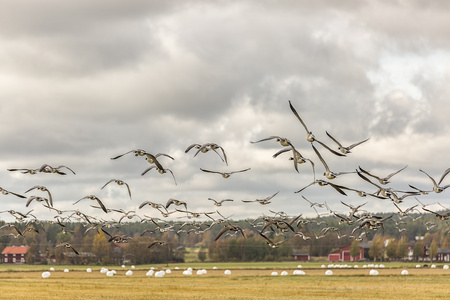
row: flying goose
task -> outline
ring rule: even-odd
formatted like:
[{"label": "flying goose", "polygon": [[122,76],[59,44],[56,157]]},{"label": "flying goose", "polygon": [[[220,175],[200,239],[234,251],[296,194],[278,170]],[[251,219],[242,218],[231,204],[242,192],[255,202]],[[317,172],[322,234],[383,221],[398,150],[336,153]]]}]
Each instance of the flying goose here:
[{"label": "flying goose", "polygon": [[289,103],[291,110],[303,126],[307,133],[306,138],[307,141],[313,143],[311,142],[316,142],[320,144],[325,148],[334,154],[338,156],[345,156],[345,154],[340,153],[333,150],[325,144],[322,142],[316,139],[312,132],[309,130],[304,122],[300,117],[296,110],[295,109],[292,105],[290,101],[289,102]]},{"label": "flying goose", "polygon": [[151,164],[157,164],[157,158],[160,156],[164,156],[169,158],[173,160],[175,159],[171,156],[167,154],[163,153],[158,153],[155,155],[153,155],[147,152],[145,152],[145,159]]},{"label": "flying goose", "polygon": [[49,198],[49,203],[52,208],[53,206],[52,196],[50,192],[45,186],[36,185],[32,187],[26,191],[24,192],[26,193],[32,190],[37,189],[41,191],[47,192],[49,197],[48,200]]},{"label": "flying goose", "polygon": [[341,194],[347,196],[347,195],[342,189],[343,187],[339,185],[337,185],[327,181],[318,179],[319,180],[315,180],[311,183],[306,186],[295,192],[293,193],[299,193],[306,189],[308,187],[312,185],[317,184],[320,186],[326,186],[328,185],[332,187]]},{"label": "flying goose", "polygon": [[320,208],[325,208],[329,210],[329,208],[327,204],[325,203],[312,202],[306,198],[306,197],[302,195],[302,198],[310,204],[310,207],[312,207],[316,206]]},{"label": "flying goose", "polygon": [[179,206],[183,205],[185,209],[186,210],[187,210],[187,206],[186,202],[171,198],[167,201],[165,208],[168,209],[170,205],[175,204],[173,205]]},{"label": "flying goose", "polygon": [[292,144],[290,147],[285,147],[287,148],[282,149],[273,155],[274,159],[275,158],[281,154],[290,151],[292,151],[292,157],[289,158],[290,161],[291,159],[294,163],[294,167],[297,172],[299,172],[298,169],[298,164],[302,164],[308,161],[311,163],[312,168],[314,176],[314,180],[315,178],[315,166],[313,162],[309,159],[308,158],[304,158],[295,148]]},{"label": "flying goose", "polygon": [[394,201],[394,205],[399,211],[399,213],[398,214],[403,217],[406,216],[407,216],[408,213],[412,211],[418,206],[417,204],[404,210],[402,210]]},{"label": "flying goose", "polygon": [[436,214],[434,215],[442,221],[445,221],[449,219],[450,215],[450,211],[444,214],[441,214],[437,212],[435,212],[425,208],[426,207],[422,207],[422,209],[431,213]]},{"label": "flying goose", "polygon": [[411,187],[413,189],[417,190],[420,194],[424,195],[428,195],[430,193],[434,191],[432,190],[423,190],[411,185],[408,186]]},{"label": "flying goose", "polygon": [[245,237],[244,232],[242,228],[236,225],[231,225],[230,223],[230,225],[223,227],[219,232],[215,239],[216,242],[225,232],[230,231],[237,232],[235,233],[240,232],[245,239]]},{"label": "flying goose", "polygon": [[254,142],[252,141],[249,142],[251,143],[258,143],[264,141],[275,139],[276,141],[280,143],[280,145],[287,147],[292,145],[289,139],[278,136],[271,136]]},{"label": "flying goose", "polygon": [[403,199],[407,197],[416,195],[420,195],[420,193],[418,192],[403,192],[401,193],[405,193],[401,196],[397,195],[398,192],[400,192],[402,191],[396,191],[391,188],[386,189],[390,192],[390,198],[393,202],[398,204],[403,202]]},{"label": "flying goose", "polygon": [[35,196],[30,196],[27,201],[26,206],[27,208],[33,200],[37,201],[38,202],[45,202],[49,207],[49,200],[47,198]]},{"label": "flying goose", "polygon": [[266,205],[272,202],[270,200],[280,192],[276,192],[276,193],[263,199],[247,200],[240,200],[245,203],[256,202],[260,203],[262,205]]},{"label": "flying goose", "polygon": [[160,174],[164,174],[168,171],[170,172],[173,178],[176,185],[177,185],[177,182],[173,173],[170,169],[159,168],[159,167],[154,165],[144,170],[144,172],[140,175],[142,176],[146,174],[149,171],[153,169],[156,169]]},{"label": "flying goose", "polygon": [[[197,156],[198,153],[205,153],[209,151],[209,150],[213,150],[221,159],[223,161],[227,164],[227,158],[224,149],[220,146],[214,143],[206,143],[202,145],[200,144],[194,143],[196,144],[192,144],[186,148],[185,153],[187,153],[193,148],[197,149],[197,151],[194,155],[194,157]],[[217,150],[217,149],[221,149],[224,157],[223,159],[222,157]]]},{"label": "flying goose", "polygon": [[284,236],[285,239],[278,242],[275,242],[271,240],[265,235],[261,232],[259,232],[260,236],[262,236],[266,241],[268,245],[272,248],[277,248],[283,243],[287,241],[286,237]]},{"label": "flying goose", "polygon": [[6,170],[11,171],[18,171],[22,173],[23,174],[29,174],[34,175],[38,173],[39,171],[39,169],[33,169],[17,168],[11,168]]},{"label": "flying goose", "polygon": [[7,227],[8,228],[12,228],[19,234],[17,235],[23,236],[23,232],[17,227],[13,224],[5,224],[1,226],[0,229],[0,230]]},{"label": "flying goose", "polygon": [[450,168],[446,169],[448,170],[445,170],[438,183],[428,174],[425,171],[421,170],[420,171],[427,175],[429,177],[433,184],[433,191],[436,193],[440,193],[442,192],[449,187],[450,187],[450,185],[440,186],[440,185],[443,180],[447,175],[450,171]]},{"label": "flying goose", "polygon": [[99,198],[94,195],[88,195],[76,201],[73,205],[77,204],[79,202],[84,199],[88,199],[93,201],[97,201],[97,202],[100,206],[102,210],[106,213],[108,213],[108,211],[104,205]]},{"label": "flying goose", "polygon": [[342,146],[342,144],[336,140],[333,136],[326,131],[326,133],[338,146],[338,150],[345,154],[351,153],[351,149],[352,149],[357,146],[369,140],[371,138],[368,138],[364,140],[350,145],[351,146],[346,147]]},{"label": "flying goose", "polygon": [[55,248],[62,247],[69,248],[77,255],[79,255],[79,253],[72,245],[67,242],[62,242],[64,243],[60,243],[55,246]]},{"label": "flying goose", "polygon": [[397,174],[406,168],[407,166],[404,167],[399,170],[394,172],[390,174],[385,177],[379,177],[370,173],[367,171],[363,169],[359,166],[360,171],[365,174],[372,177],[377,179],[380,183],[380,184],[384,185],[388,184],[391,177]]},{"label": "flying goose", "polygon": [[216,200],[212,198],[208,198],[208,200],[213,201],[215,206],[219,206],[217,207],[223,206],[221,205],[225,202],[231,202],[235,200],[231,199],[223,199],[219,201]]},{"label": "flying goose", "polygon": [[136,156],[144,156],[147,152],[145,150],[139,149],[134,149],[136,150],[131,150],[127,152],[120,155],[116,156],[110,159],[113,160],[117,159],[129,153],[133,153]]},{"label": "flying goose", "polygon": [[357,173],[359,177],[360,177],[366,181],[370,183],[378,188],[378,190],[375,194],[377,195],[382,194],[380,195],[386,198],[390,198],[392,196],[392,192],[388,189],[386,189],[376,184],[371,181],[360,172],[361,171],[356,170]]},{"label": "flying goose", "polygon": [[67,174],[59,170],[62,168],[65,168],[72,172],[74,174],[76,174],[73,170],[68,167],[64,165],[61,165],[57,167],[53,167],[47,164],[43,164],[39,169],[39,172],[48,173],[56,173],[61,175],[65,175]]},{"label": "flying goose", "polygon": [[159,241],[154,241],[151,243],[150,244],[147,248],[150,248],[156,245],[163,246],[167,246],[168,244],[167,242],[158,240]]},{"label": "flying goose", "polygon": [[202,168],[199,169],[204,172],[211,173],[221,174],[223,178],[228,178],[233,174],[243,172],[245,172],[251,169],[252,168],[249,168],[237,171],[227,172],[223,172],[207,170]]},{"label": "flying goose", "polygon": [[314,146],[312,143],[311,145],[314,151],[317,155],[324,166],[325,167],[325,171],[323,175],[328,179],[333,179],[340,175],[353,173],[355,172],[338,172],[338,173],[331,171],[327,164],[319,152]]},{"label": "flying goose", "polygon": [[109,183],[114,182],[118,185],[120,186],[125,185],[127,188],[130,199],[131,199],[131,191],[129,185],[125,182],[121,180],[117,179],[111,179],[102,186],[101,189],[105,188]]},{"label": "flying goose", "polygon": [[10,194],[16,196],[20,198],[26,198],[25,196],[15,193],[12,192],[4,189],[0,187],[0,191],[3,195],[7,195]]},{"label": "flying goose", "polygon": [[145,201],[143,202],[139,205],[139,209],[140,209],[146,205],[148,205],[155,209],[159,209],[164,208],[165,210],[165,207],[161,204],[149,201]]}]

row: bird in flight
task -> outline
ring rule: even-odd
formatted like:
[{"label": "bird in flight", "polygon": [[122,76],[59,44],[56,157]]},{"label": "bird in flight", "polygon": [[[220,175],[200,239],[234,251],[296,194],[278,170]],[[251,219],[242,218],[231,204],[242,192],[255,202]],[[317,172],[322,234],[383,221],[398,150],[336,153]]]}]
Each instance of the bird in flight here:
[{"label": "bird in flight", "polygon": [[97,201],[97,202],[100,206],[102,210],[106,213],[108,213],[108,211],[104,204],[103,204],[99,198],[94,195],[88,195],[76,201],[73,205],[77,204],[79,202],[84,199],[88,199],[93,201]]},{"label": "bird in flight", "polygon": [[136,156],[144,156],[147,152],[145,150],[141,149],[134,149],[136,150],[131,150],[127,152],[111,158],[113,160],[117,159],[127,154],[132,153]]},{"label": "bird in flight", "polygon": [[247,203],[253,202],[257,202],[261,204],[262,205],[266,205],[272,202],[270,200],[278,194],[280,192],[277,192],[275,193],[274,194],[263,199],[249,200],[242,200],[242,202]]},{"label": "bird in flight", "polygon": [[450,187],[450,185],[440,186],[440,185],[443,180],[448,174],[450,172],[450,168],[449,168],[445,170],[440,179],[438,183],[427,173],[424,171],[420,169],[420,171],[427,175],[429,177],[433,184],[433,191],[436,193],[440,193],[442,192],[449,187]]},{"label": "bird in flight", "polygon": [[321,161],[325,168],[325,171],[323,175],[328,179],[333,179],[340,175],[344,174],[355,173],[353,172],[341,172],[335,173],[337,172],[332,172],[323,158],[319,152],[314,146],[312,143],[311,145],[314,151]]},{"label": "bird in flight", "polygon": [[[213,150],[221,159],[224,162],[228,165],[227,157],[225,151],[222,147],[217,144],[213,143],[206,143],[202,145],[198,144],[193,144],[187,147],[187,148],[184,153],[187,153],[193,148],[197,149],[197,151],[194,155],[194,158],[199,153],[205,153],[211,150]],[[220,149],[222,153],[223,157],[220,154],[216,149]]]},{"label": "bird in flight", "polygon": [[117,179],[111,179],[102,186],[101,189],[105,188],[109,183],[114,182],[118,185],[120,186],[125,185],[127,188],[130,199],[131,199],[131,191],[129,185],[125,182],[121,180]]},{"label": "bird in flight", "polygon": [[167,169],[156,167],[158,166],[153,165],[145,170],[144,171],[141,175],[142,176],[146,174],[149,171],[153,169],[156,169],[160,174],[164,174],[168,171],[170,172],[174,180],[176,186],[177,184],[177,182],[173,173],[171,170],[166,168]]},{"label": "bird in flight", "polygon": [[27,201],[26,206],[27,208],[33,200],[37,201],[38,202],[45,202],[49,207],[49,200],[47,198],[35,196],[30,196]]},{"label": "bird in flight", "polygon": [[444,214],[441,214],[437,212],[432,211],[424,207],[422,207],[422,209],[431,213],[435,214],[436,217],[443,221],[448,220],[450,216],[450,211]]},{"label": "bird in flight", "polygon": [[7,195],[10,194],[16,196],[20,198],[26,198],[25,196],[15,193],[12,192],[4,189],[0,187],[0,191],[3,195]]},{"label": "bird in flight", "polygon": [[231,202],[235,200],[231,199],[223,199],[219,201],[216,200],[212,198],[208,198],[208,200],[213,201],[215,206],[219,206],[217,207],[223,206],[221,205],[225,202]]},{"label": "bird in flight", "polygon": [[18,171],[22,173],[23,174],[29,174],[34,175],[38,173],[39,171],[39,169],[34,169],[18,168],[11,168],[6,170],[11,171]]},{"label": "bird in flight", "polygon": [[249,171],[252,168],[249,168],[237,171],[227,172],[223,172],[207,170],[202,168],[199,169],[204,172],[211,173],[221,174],[223,178],[228,178],[233,174],[243,172]]},{"label": "bird in flight", "polygon": [[245,237],[244,232],[242,228],[236,225],[231,225],[230,223],[230,225],[223,227],[219,232],[215,239],[216,242],[225,232],[229,231],[240,232],[245,239]]},{"label": "bird in flight", "polygon": [[76,174],[73,170],[68,167],[64,165],[61,165],[57,167],[53,167],[47,164],[43,164],[39,169],[39,172],[48,173],[56,173],[61,175],[65,175],[67,174],[59,170],[62,168],[65,168],[72,172],[74,174]]},{"label": "bird in flight", "polygon": [[77,255],[79,255],[79,253],[72,245],[67,242],[62,242],[64,243],[60,243],[55,246],[55,248],[61,247],[65,247],[70,249]]},{"label": "bird in flight", "polygon": [[37,189],[41,191],[47,192],[49,197],[49,203],[51,207],[53,207],[53,203],[52,196],[50,192],[45,186],[36,185],[26,191],[24,192],[26,193],[31,191],[32,190]]},{"label": "bird in flight", "polygon": [[338,150],[345,154],[351,153],[351,149],[352,149],[357,146],[369,140],[371,138],[368,138],[362,141],[352,144],[351,145],[346,147],[342,146],[342,144],[338,141],[326,131],[326,133],[338,146]]},{"label": "bird in flight", "polygon": [[171,198],[167,201],[165,208],[166,208],[166,211],[169,207],[169,206],[173,204],[177,206],[184,206],[185,210],[187,210],[187,206],[186,202]]},{"label": "bird in flight", "polygon": [[147,248],[152,248],[152,247],[157,245],[162,246],[167,246],[168,244],[167,242],[158,240],[159,241],[153,241],[152,244],[151,242]]},{"label": "bird in flight", "polygon": [[289,139],[277,136],[271,136],[254,142],[252,141],[249,142],[251,143],[258,143],[264,141],[275,139],[275,141],[281,143],[279,144],[286,147],[288,146],[292,146],[292,145]]},{"label": "bird in flight", "polygon": [[314,180],[315,178],[315,166],[313,162],[309,159],[302,156],[299,151],[297,151],[295,147],[291,144],[290,147],[286,147],[282,149],[273,155],[273,159],[277,157],[281,154],[290,151],[292,151],[292,157],[289,158],[290,161],[291,159],[294,163],[294,167],[297,172],[299,172],[298,169],[298,164],[302,164],[308,161],[309,162],[311,163],[312,168],[314,176]]},{"label": "bird in flight", "polygon": [[333,150],[325,144],[322,142],[316,139],[313,133],[309,130],[304,122],[300,117],[296,110],[295,109],[292,105],[290,101],[289,102],[289,103],[291,110],[303,126],[307,133],[306,136],[306,140],[309,142],[316,142],[318,143],[328,150],[334,154],[338,156],[345,156],[345,154],[340,153]]},{"label": "bird in flight", "polygon": [[380,184],[385,185],[389,183],[390,183],[390,178],[402,171],[408,166],[405,166],[399,170],[392,173],[391,173],[385,177],[380,177],[372,174],[365,170],[360,167],[359,168],[361,172],[367,175],[377,179],[380,183]]}]

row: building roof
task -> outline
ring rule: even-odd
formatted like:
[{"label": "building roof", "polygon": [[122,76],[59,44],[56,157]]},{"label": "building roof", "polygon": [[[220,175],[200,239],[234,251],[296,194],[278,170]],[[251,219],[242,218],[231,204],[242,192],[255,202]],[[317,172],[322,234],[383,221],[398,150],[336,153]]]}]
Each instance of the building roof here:
[{"label": "building roof", "polygon": [[[340,253],[343,250],[348,249],[352,246],[351,245],[350,243],[349,245],[343,246],[338,249],[334,251],[330,252],[330,254]],[[370,244],[366,243],[360,243],[359,246],[360,250],[361,248],[364,249],[368,249],[372,246]]]},{"label": "building roof", "polygon": [[360,248],[362,248],[369,249],[371,246],[371,244],[367,243],[361,243],[359,244]]},{"label": "building roof", "polygon": [[450,254],[450,249],[443,248],[439,248],[437,252],[439,254]]},{"label": "building roof", "polygon": [[5,254],[26,254],[30,248],[29,246],[6,246],[2,252],[3,256]]}]

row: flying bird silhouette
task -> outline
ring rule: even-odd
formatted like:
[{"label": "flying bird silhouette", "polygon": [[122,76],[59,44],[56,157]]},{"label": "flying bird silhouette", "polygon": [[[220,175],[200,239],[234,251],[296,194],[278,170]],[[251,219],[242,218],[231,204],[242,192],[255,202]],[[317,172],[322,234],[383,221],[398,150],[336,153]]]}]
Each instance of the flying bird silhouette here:
[{"label": "flying bird silhouette", "polygon": [[111,179],[102,186],[101,189],[105,188],[109,183],[114,182],[118,185],[120,186],[125,185],[127,189],[130,199],[131,199],[131,191],[129,185],[125,182],[121,180],[117,179]]},{"label": "flying bird silhouette", "polygon": [[340,153],[333,150],[328,146],[324,143],[316,139],[313,133],[309,130],[304,122],[300,117],[296,110],[295,109],[292,105],[290,101],[289,102],[289,103],[291,110],[303,126],[307,133],[306,136],[306,140],[309,142],[316,142],[318,143],[328,150],[334,154],[338,156],[345,156],[345,154]]},{"label": "flying bird silhouette", "polygon": [[223,172],[207,170],[202,168],[200,168],[201,171],[209,173],[214,173],[222,175],[223,178],[228,178],[233,174],[243,172],[245,172],[251,169],[249,168],[237,171],[227,172]]},{"label": "flying bird silhouette", "polygon": [[357,146],[369,140],[371,138],[368,138],[362,141],[352,144],[351,145],[346,147],[342,146],[342,144],[338,141],[326,131],[326,133],[338,146],[338,150],[345,154],[351,153],[351,149],[352,149]]}]

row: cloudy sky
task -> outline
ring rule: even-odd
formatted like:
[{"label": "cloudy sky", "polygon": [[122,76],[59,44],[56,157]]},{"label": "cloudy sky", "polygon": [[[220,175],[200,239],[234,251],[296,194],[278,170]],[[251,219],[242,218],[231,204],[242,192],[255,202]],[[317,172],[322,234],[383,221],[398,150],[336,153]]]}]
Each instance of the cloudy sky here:
[{"label": "cloudy sky", "polygon": [[[223,215],[238,219],[283,211],[291,215],[316,216],[315,212],[301,196],[315,202],[327,202],[332,210],[346,211],[340,201],[357,205],[368,201],[364,208],[370,212],[396,211],[389,199],[361,198],[349,191],[347,198],[328,187],[312,186],[300,193],[295,192],[313,181],[312,168],[309,164],[300,165],[297,174],[287,153],[271,158],[282,146],[273,140],[254,144],[249,142],[272,136],[288,137],[302,155],[315,161],[317,179],[323,179],[323,166],[305,139],[306,132],[289,108],[289,100],[318,139],[335,148],[336,144],[325,135],[326,130],[346,146],[370,137],[369,141],[357,147],[346,157],[337,157],[319,145],[315,145],[334,172],[353,171],[360,166],[377,175],[385,176],[405,166],[405,170],[392,178],[390,186],[399,190],[410,190],[408,183],[428,190],[433,186],[421,169],[438,179],[450,165],[449,115],[450,25],[447,3],[440,2],[406,1],[234,1],[50,1],[13,0],[2,2],[0,13],[0,137],[2,141],[0,156],[0,188],[27,196],[47,196],[43,191],[23,192],[36,185],[44,185],[52,192],[55,208],[78,209],[105,219],[119,219],[92,207],[89,199],[72,204],[86,195],[95,194],[109,208],[136,210],[144,200],[165,204],[169,197],[185,201],[192,212],[211,212],[217,209],[208,198],[236,200],[219,208]],[[110,158],[138,148],[154,154],[167,153],[176,160],[161,156],[160,163],[175,174],[177,186],[170,174],[160,174],[153,170],[144,175],[140,175],[150,164],[141,157],[128,154],[114,161]],[[56,214],[33,202],[26,208],[25,201],[10,194],[1,196],[1,209],[25,212],[33,208],[37,218],[50,219]],[[33,175],[10,172],[9,168],[37,169],[43,164],[69,166],[77,175],[37,174]],[[195,150],[184,152],[190,144],[211,142],[223,146],[228,158],[228,166],[213,152],[201,153],[194,157]],[[352,173],[334,179],[334,183],[375,193],[376,188]],[[425,203],[450,205],[445,193],[418,197]],[[204,173],[199,168],[227,172],[250,168],[249,172],[234,174],[226,180],[218,174]],[[125,188],[112,184],[100,189],[109,179],[122,179],[130,185],[132,196],[130,200]],[[240,201],[264,198],[279,191],[268,206]],[[160,216],[152,207],[146,206],[137,213]],[[418,203],[413,197],[407,197],[401,207],[405,208]],[[8,220],[8,213],[2,213],[0,218]]]}]

